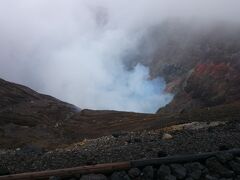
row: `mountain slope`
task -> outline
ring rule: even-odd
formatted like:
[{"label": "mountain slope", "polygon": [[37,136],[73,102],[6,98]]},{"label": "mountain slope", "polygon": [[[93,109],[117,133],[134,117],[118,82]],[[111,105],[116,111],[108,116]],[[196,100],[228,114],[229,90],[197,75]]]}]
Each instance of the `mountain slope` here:
[{"label": "mountain slope", "polygon": [[145,46],[154,46],[155,48],[153,52],[148,55],[147,60],[143,60],[147,57],[140,58],[140,62],[150,67],[151,78],[154,78],[158,76],[164,77],[167,84],[166,91],[175,94],[174,100],[160,111],[169,112],[179,112],[185,110],[190,110],[195,108],[208,107],[236,102],[240,100],[240,96],[239,92],[240,88],[240,39],[239,35],[240,31],[240,27],[232,24],[200,24],[175,21],[166,21],[166,22],[152,29],[146,39]]},{"label": "mountain slope", "polygon": [[77,108],[74,106],[63,102],[56,99],[52,97],[40,94],[24,86],[13,83],[8,82],[4,80],[0,79],[0,126],[0,143],[2,147],[15,147],[21,144],[27,143],[42,141],[47,137],[48,141],[53,143],[61,141],[61,136],[59,139],[59,132],[54,130],[54,126],[55,126],[63,121],[67,121],[73,114],[77,112]]}]

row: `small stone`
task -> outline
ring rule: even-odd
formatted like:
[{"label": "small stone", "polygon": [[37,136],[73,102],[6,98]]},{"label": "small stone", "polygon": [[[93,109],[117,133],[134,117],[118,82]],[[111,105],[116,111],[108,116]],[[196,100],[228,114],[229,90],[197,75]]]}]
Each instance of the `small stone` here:
[{"label": "small stone", "polygon": [[176,180],[177,178],[176,177],[172,175],[169,175],[163,178],[165,179],[162,180]]},{"label": "small stone", "polygon": [[136,178],[140,176],[141,172],[138,168],[131,168],[128,172],[129,177],[134,178]]},{"label": "small stone", "polygon": [[201,170],[195,170],[190,173],[189,174],[190,177],[196,180],[200,179],[200,178],[202,174]]},{"label": "small stone", "polygon": [[229,163],[229,164],[232,169],[235,173],[240,174],[240,163],[234,162],[236,161],[232,161],[230,162]]},{"label": "small stone", "polygon": [[164,133],[162,137],[162,140],[169,140],[173,138],[173,136],[167,133]]},{"label": "small stone", "polygon": [[206,176],[204,175],[209,174],[209,170],[206,168],[205,167],[202,171],[202,176]]},{"label": "small stone", "polygon": [[157,175],[159,179],[162,179],[166,177],[167,176],[171,175],[171,171],[169,167],[170,166],[165,165],[161,165],[157,172]]},{"label": "small stone", "polygon": [[99,174],[91,174],[87,175],[83,175],[80,179],[81,180],[107,180],[107,177],[105,175]]},{"label": "small stone", "polygon": [[195,163],[188,163],[183,166],[187,169],[188,176],[192,178],[197,180],[200,179],[201,175],[202,175],[202,171],[204,168],[204,166],[198,162],[193,162]]},{"label": "small stone", "polygon": [[173,175],[174,175],[179,179],[184,179],[187,173],[186,171],[186,167],[185,169],[182,165],[178,164],[174,164],[170,165],[170,166],[172,170]]},{"label": "small stone", "polygon": [[225,167],[218,161],[216,157],[211,157],[213,158],[210,158],[206,160],[206,164],[209,170],[214,173],[217,174],[218,174],[222,177],[232,177],[234,174],[234,172],[230,170]]},{"label": "small stone", "polygon": [[210,175],[206,175],[205,178],[207,180],[217,180],[219,179],[215,177]]},{"label": "small stone", "polygon": [[149,180],[153,179],[154,175],[154,170],[152,166],[146,166],[143,170],[143,175],[145,179]]},{"label": "small stone", "polygon": [[130,180],[129,176],[127,175],[125,171],[117,171],[119,172],[114,172],[111,176],[111,180]]}]

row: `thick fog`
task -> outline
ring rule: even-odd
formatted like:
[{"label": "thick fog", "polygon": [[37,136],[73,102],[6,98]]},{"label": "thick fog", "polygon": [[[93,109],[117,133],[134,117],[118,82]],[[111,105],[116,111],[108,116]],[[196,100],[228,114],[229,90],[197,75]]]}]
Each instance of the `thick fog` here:
[{"label": "thick fog", "polygon": [[216,21],[238,22],[240,1],[236,0],[185,0],[179,1],[173,0],[61,0],[0,0],[0,77],[12,81],[26,85],[39,92],[49,94],[65,101],[75,104],[81,108],[100,109],[108,109],[143,112],[154,112],[171,101],[173,95],[164,92],[165,83],[163,78],[150,79],[148,67],[138,64],[133,68],[129,69],[124,64],[131,53],[136,54],[137,48],[148,29],[159,24],[167,18],[172,18],[205,21],[209,23]]}]

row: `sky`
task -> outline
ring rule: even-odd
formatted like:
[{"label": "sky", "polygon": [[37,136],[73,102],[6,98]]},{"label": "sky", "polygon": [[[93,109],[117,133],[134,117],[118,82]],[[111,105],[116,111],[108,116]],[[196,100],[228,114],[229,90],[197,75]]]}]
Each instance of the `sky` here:
[{"label": "sky", "polygon": [[168,18],[174,18],[203,21],[209,23],[218,21],[239,22],[239,16],[240,0],[234,0],[130,0],[20,0],[0,0],[0,77],[7,80],[23,84],[39,92],[51,95],[60,99],[76,105],[83,109],[105,109],[153,113],[172,100],[173,94],[163,92],[166,84],[162,76],[151,80],[148,67],[138,64],[132,69],[126,68],[124,57],[138,50],[138,46],[148,29],[159,24]]}]

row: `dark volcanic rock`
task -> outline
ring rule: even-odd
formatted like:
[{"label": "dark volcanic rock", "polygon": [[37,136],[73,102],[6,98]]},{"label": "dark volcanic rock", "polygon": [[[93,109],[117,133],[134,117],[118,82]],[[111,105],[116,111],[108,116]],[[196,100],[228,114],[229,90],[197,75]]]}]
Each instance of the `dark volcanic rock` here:
[{"label": "dark volcanic rock", "polygon": [[205,178],[207,180],[220,180],[218,178],[210,175],[206,175]]},{"label": "dark volcanic rock", "polygon": [[111,180],[130,180],[130,179],[126,172],[124,171],[120,171],[118,172],[114,172],[111,176]]},{"label": "dark volcanic rock", "polygon": [[218,158],[213,157],[211,158],[210,158],[206,160],[206,164],[208,168],[210,171],[211,172],[214,174],[218,174],[223,177],[232,177],[234,174],[234,172],[228,169],[221,164],[217,159]]},{"label": "dark volcanic rock", "polygon": [[217,157],[220,162],[224,164],[233,159],[233,155],[229,153],[223,153],[221,152],[217,154]]},{"label": "dark volcanic rock", "polygon": [[154,170],[152,166],[148,166],[144,168],[143,171],[143,175],[146,180],[152,180],[154,177]]},{"label": "dark volcanic rock", "polygon": [[161,165],[157,172],[157,177],[158,175],[159,180],[163,179],[167,176],[170,176],[171,174],[171,168],[170,170],[169,166],[165,165]]},{"label": "dark volcanic rock", "polygon": [[188,163],[183,166],[186,168],[188,176],[192,178],[197,180],[198,178],[199,180],[202,174],[202,170],[204,169],[204,166],[198,162],[194,162],[192,163]]},{"label": "dark volcanic rock", "polygon": [[131,168],[128,172],[129,177],[132,178],[136,178],[140,176],[141,172],[138,168]]},{"label": "dark volcanic rock", "polygon": [[186,176],[186,172],[187,174],[186,170],[187,169],[180,164],[173,164],[169,167],[171,167],[173,175],[174,175],[179,179],[184,179]]},{"label": "dark volcanic rock", "polygon": [[233,171],[238,174],[240,175],[240,163],[234,161],[230,161],[229,164]]}]

